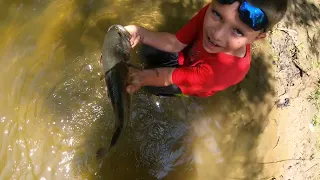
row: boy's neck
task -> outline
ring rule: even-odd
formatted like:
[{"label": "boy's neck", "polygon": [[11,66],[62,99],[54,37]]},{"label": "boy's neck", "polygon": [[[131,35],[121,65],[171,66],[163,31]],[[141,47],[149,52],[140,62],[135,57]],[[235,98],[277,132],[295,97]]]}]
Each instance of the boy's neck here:
[{"label": "boy's neck", "polygon": [[236,50],[231,52],[224,52],[227,54],[241,58],[245,57],[246,55],[246,50],[247,52],[246,45],[245,45]]}]

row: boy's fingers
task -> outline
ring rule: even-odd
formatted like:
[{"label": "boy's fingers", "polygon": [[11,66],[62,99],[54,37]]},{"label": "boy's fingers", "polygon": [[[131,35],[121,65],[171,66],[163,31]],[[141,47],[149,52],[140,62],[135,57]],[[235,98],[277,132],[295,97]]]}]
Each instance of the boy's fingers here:
[{"label": "boy's fingers", "polygon": [[134,78],[131,80],[131,84],[135,84],[136,85],[140,84],[140,80],[138,78]]},{"label": "boy's fingers", "polygon": [[128,26],[124,26],[124,27],[130,34],[134,32],[135,30],[136,32],[136,27],[133,25],[126,25]]},{"label": "boy's fingers", "polygon": [[134,40],[132,44],[131,43],[132,47],[132,48],[136,46],[139,42],[140,40],[140,36],[136,36],[138,37],[134,38]]},{"label": "boy's fingers", "polygon": [[130,44],[133,48],[133,46],[135,42],[136,37],[132,36],[130,40]]},{"label": "boy's fingers", "polygon": [[128,93],[132,94],[138,90],[140,86],[128,85],[127,88],[126,87]]},{"label": "boy's fingers", "polygon": [[127,78],[129,78],[128,80],[128,84],[133,85],[139,85],[140,83],[140,81],[138,77],[136,76],[130,76]]},{"label": "boy's fingers", "polygon": [[140,40],[140,36],[136,33],[137,29],[137,27],[133,25],[127,25],[129,26],[124,26],[125,29],[129,32],[131,36],[130,41],[131,46],[133,47],[137,46],[136,45]]},{"label": "boy's fingers", "polygon": [[128,80],[128,84],[133,85],[140,85],[140,81],[139,76],[135,73],[131,73],[130,75],[129,73]]},{"label": "boy's fingers", "polygon": [[127,91],[127,92],[131,94],[132,92],[132,86],[130,84],[129,87],[128,85],[126,89]]}]

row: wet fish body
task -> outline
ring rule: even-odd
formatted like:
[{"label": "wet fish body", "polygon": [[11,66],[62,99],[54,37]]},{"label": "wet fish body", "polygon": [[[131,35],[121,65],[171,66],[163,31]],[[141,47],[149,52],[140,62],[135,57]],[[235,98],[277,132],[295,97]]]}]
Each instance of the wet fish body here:
[{"label": "wet fish body", "polygon": [[130,58],[130,52],[131,48],[130,41],[130,34],[126,31],[124,27],[120,25],[112,25],[108,30],[105,36],[103,45],[101,61],[103,68],[104,77],[106,84],[108,93],[108,97],[111,101],[115,119],[115,127],[114,131],[109,148],[102,148],[97,151],[97,157],[102,158],[106,155],[110,148],[114,146],[120,137],[130,119],[131,115],[131,97],[129,93],[127,93],[126,89],[129,72],[127,61],[128,62]]}]

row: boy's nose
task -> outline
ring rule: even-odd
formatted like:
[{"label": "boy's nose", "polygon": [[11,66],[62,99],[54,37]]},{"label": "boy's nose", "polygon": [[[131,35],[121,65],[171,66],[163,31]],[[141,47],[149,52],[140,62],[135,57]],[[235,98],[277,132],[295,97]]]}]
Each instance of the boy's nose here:
[{"label": "boy's nose", "polygon": [[212,30],[212,35],[214,39],[214,40],[219,41],[223,40],[221,39],[225,37],[226,37],[227,33],[227,31],[226,27],[222,26],[219,26],[217,27]]}]

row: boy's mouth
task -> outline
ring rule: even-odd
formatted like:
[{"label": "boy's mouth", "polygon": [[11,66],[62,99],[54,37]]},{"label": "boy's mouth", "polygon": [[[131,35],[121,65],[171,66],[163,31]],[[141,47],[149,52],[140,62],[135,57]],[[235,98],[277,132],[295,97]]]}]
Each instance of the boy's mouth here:
[{"label": "boy's mouth", "polygon": [[208,37],[208,42],[209,40],[210,44],[216,47],[222,47],[220,46],[210,39],[209,35]]}]

